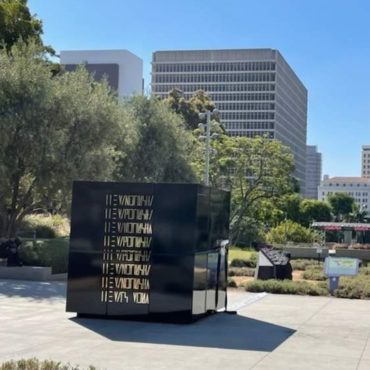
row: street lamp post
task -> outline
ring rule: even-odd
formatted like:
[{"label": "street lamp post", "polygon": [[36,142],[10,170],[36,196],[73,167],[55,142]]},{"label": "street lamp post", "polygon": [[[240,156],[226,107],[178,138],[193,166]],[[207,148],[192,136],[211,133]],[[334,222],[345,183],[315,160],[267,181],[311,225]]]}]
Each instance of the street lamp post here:
[{"label": "street lamp post", "polygon": [[206,148],[205,149],[205,171],[204,182],[206,186],[209,186],[209,178],[210,156],[211,150],[210,143],[211,139],[216,137],[219,135],[215,134],[215,133],[211,135],[211,117],[215,115],[218,115],[219,111],[216,108],[212,111],[207,110],[207,111],[203,113],[199,113],[199,118],[203,120],[204,119],[206,118],[206,124],[200,123],[198,126],[201,128],[205,129],[205,135],[201,135],[200,137],[201,139],[205,139]]}]

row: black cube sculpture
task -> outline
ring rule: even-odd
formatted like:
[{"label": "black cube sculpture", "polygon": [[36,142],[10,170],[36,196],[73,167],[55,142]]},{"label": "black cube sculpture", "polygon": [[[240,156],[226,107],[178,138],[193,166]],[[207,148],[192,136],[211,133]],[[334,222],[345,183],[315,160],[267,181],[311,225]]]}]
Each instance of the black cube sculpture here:
[{"label": "black cube sculpture", "polygon": [[194,184],[168,184],[89,182],[74,182],[73,190],[67,297],[67,311],[87,316],[98,316],[171,321],[190,321],[226,306],[227,264],[227,248],[230,193]]}]

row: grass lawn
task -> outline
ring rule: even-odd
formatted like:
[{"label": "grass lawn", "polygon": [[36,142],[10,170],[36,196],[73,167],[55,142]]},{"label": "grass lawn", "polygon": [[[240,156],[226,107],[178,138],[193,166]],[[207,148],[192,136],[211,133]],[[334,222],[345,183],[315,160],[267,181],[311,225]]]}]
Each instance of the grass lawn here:
[{"label": "grass lawn", "polygon": [[248,250],[242,249],[235,247],[231,247],[229,251],[229,262],[230,262],[235,259],[241,259],[248,260],[250,259],[252,255],[256,253],[254,250]]}]

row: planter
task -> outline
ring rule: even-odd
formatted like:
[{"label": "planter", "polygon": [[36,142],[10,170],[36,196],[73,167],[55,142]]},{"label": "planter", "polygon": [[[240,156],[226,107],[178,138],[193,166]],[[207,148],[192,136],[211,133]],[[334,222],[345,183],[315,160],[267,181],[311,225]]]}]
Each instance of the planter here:
[{"label": "planter", "polygon": [[4,266],[0,266],[0,279],[28,280],[35,281],[44,281],[67,280],[67,274],[52,274],[52,270],[51,267],[30,266],[10,267]]}]

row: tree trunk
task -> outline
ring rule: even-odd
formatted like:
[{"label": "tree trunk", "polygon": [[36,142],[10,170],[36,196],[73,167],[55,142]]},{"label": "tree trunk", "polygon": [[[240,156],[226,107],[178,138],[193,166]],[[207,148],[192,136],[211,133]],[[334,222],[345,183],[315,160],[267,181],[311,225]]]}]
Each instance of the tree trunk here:
[{"label": "tree trunk", "polygon": [[6,235],[4,235],[8,238],[12,238],[15,237],[18,230],[17,215],[18,214],[17,209],[17,205],[19,190],[20,176],[21,175],[17,174],[15,176],[12,194],[12,197],[10,209],[7,216]]}]

